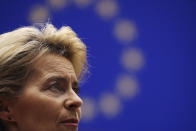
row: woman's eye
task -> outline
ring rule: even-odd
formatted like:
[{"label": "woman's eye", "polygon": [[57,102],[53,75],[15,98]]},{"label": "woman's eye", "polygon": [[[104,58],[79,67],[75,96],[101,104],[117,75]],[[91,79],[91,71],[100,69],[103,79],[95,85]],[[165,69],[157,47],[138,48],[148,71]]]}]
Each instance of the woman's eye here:
[{"label": "woman's eye", "polygon": [[78,88],[74,87],[73,90],[77,95],[80,93],[80,88],[76,87]]},{"label": "woman's eye", "polygon": [[55,82],[55,83],[49,86],[49,90],[56,91],[64,91],[64,87],[58,82]]}]

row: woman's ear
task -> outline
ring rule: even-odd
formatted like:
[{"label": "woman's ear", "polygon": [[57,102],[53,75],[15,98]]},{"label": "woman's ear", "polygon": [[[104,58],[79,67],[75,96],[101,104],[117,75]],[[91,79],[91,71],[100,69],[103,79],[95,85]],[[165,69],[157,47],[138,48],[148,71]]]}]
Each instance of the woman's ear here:
[{"label": "woman's ear", "polygon": [[14,122],[15,120],[13,117],[12,112],[9,106],[9,102],[5,102],[1,100],[0,101],[0,119],[4,120],[2,121]]}]

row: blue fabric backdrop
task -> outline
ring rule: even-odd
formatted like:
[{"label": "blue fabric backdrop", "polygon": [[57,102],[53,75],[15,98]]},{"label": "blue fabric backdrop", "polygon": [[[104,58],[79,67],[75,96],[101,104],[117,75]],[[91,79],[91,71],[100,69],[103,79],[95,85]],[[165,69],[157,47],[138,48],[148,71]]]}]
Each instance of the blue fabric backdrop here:
[{"label": "blue fabric backdrop", "polygon": [[[59,28],[63,25],[68,25],[73,28],[88,47],[88,56],[91,74],[86,83],[81,88],[81,97],[88,97],[95,101],[94,109],[98,109],[96,115],[87,121],[81,121],[79,131],[133,131],[196,131],[196,86],[195,77],[196,57],[195,45],[196,39],[195,34],[196,26],[196,0],[141,0],[137,1],[133,0],[111,0],[116,2],[118,7],[118,13],[107,19],[102,18],[96,12],[96,6],[101,1],[97,0],[92,1],[88,6],[82,8],[74,4],[73,0],[66,6],[60,9],[53,9],[46,1],[32,0],[0,0],[0,34],[25,25],[31,25],[28,19],[30,11],[34,5],[46,6],[49,10],[50,20],[53,24]],[[107,117],[100,109],[98,104],[103,92],[107,92],[115,95],[115,85],[119,74],[126,74],[137,77],[139,93],[130,99],[124,99],[116,95],[120,103],[121,111],[111,117]],[[125,19],[134,22],[137,30],[137,38],[124,44],[116,38],[113,32],[115,24],[119,19]],[[120,61],[122,52],[128,48],[140,49],[142,53],[144,64],[140,70],[134,71],[126,70],[122,65]]]}]

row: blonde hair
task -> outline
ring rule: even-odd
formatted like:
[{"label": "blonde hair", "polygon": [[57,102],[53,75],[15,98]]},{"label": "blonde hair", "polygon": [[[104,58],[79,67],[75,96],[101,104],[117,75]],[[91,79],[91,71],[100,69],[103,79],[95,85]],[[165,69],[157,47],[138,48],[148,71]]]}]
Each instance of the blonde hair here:
[{"label": "blonde hair", "polygon": [[86,47],[83,42],[79,39],[74,31],[70,27],[66,26],[61,27],[58,31],[52,24],[46,24],[45,28],[39,29],[32,26],[19,28],[11,32],[5,33],[0,36],[0,97],[13,97],[18,95],[22,88],[23,83],[28,76],[30,71],[28,70],[33,62],[45,54],[49,53],[53,53],[58,55],[63,56],[70,60],[73,65],[76,75],[80,79],[84,75],[87,70]]}]

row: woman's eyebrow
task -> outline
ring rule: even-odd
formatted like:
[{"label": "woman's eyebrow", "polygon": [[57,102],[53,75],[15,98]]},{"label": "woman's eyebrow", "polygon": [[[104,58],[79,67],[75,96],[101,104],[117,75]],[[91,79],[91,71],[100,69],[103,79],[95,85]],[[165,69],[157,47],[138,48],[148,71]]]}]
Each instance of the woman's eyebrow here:
[{"label": "woman's eyebrow", "polygon": [[[47,82],[54,81],[52,80],[59,81],[68,82],[68,78],[60,76],[54,76],[47,78],[46,81]],[[78,80],[75,80],[72,82],[72,86],[78,87],[79,85],[79,84]]]},{"label": "woman's eyebrow", "polygon": [[79,88],[79,82],[78,81],[74,81],[72,84],[72,87],[77,88]]},{"label": "woman's eyebrow", "polygon": [[53,76],[48,78],[44,81],[47,82],[49,82],[54,80],[58,81],[62,81],[67,82],[68,81],[67,78],[60,76]]}]

